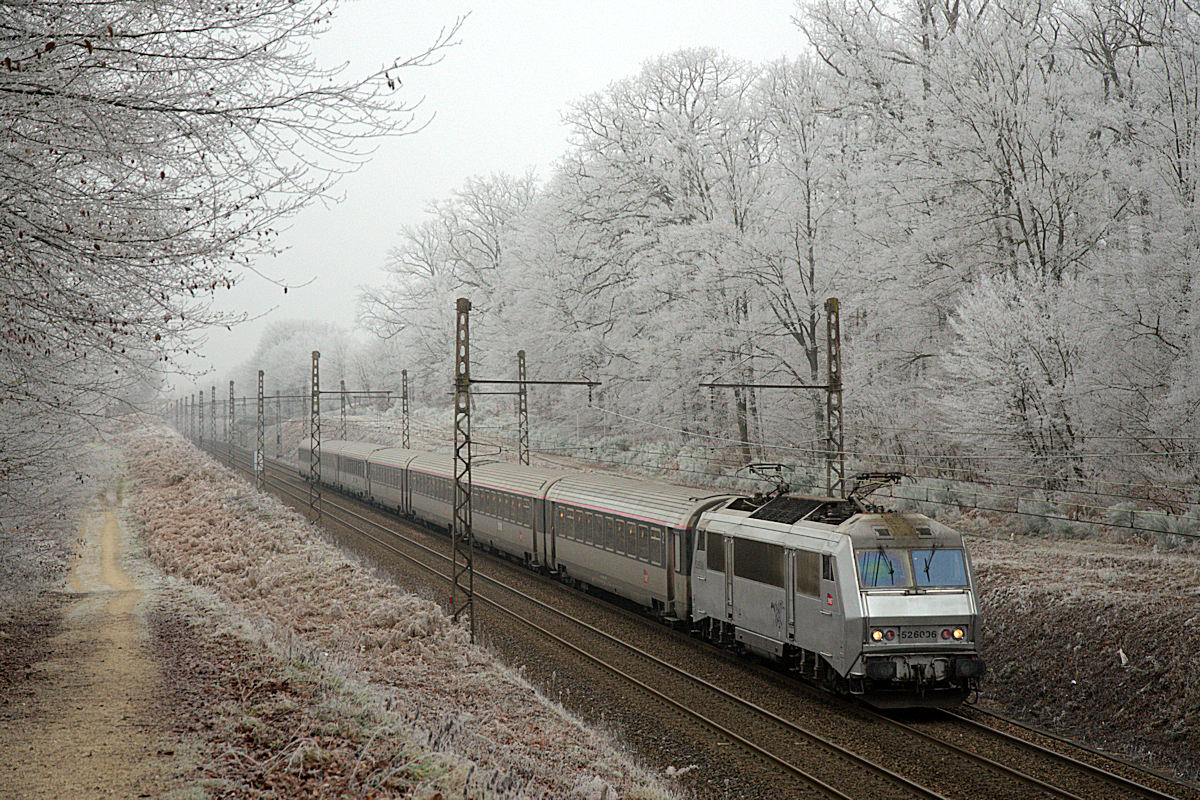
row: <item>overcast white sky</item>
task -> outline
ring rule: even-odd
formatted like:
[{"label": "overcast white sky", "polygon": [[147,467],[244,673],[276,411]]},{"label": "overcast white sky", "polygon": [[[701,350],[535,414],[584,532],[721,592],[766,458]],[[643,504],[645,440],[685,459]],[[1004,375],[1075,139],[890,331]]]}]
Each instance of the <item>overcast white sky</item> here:
[{"label": "overcast white sky", "polygon": [[566,147],[567,132],[559,115],[569,102],[637,71],[648,58],[685,47],[714,46],[738,57],[759,61],[799,53],[803,37],[791,22],[794,0],[703,0],[507,1],[480,3],[436,1],[356,0],[344,3],[329,34],[316,49],[321,62],[332,64],[348,61],[365,69],[387,63],[394,56],[416,53],[457,16],[471,12],[455,47],[435,66],[403,74],[408,98],[424,97],[423,112],[435,118],[423,132],[386,141],[363,169],[340,182],[336,204],[316,204],[294,219],[278,241],[287,251],[255,265],[259,270],[293,284],[312,283],[286,293],[248,272],[242,284],[221,298],[222,308],[244,310],[262,318],[227,331],[213,330],[202,350],[213,377],[219,377],[250,355],[264,326],[273,319],[318,318],[353,327],[358,286],[382,282],[386,251],[396,243],[400,226],[421,220],[426,202],[446,196],[470,176],[501,171],[516,173],[532,168],[543,178]]}]

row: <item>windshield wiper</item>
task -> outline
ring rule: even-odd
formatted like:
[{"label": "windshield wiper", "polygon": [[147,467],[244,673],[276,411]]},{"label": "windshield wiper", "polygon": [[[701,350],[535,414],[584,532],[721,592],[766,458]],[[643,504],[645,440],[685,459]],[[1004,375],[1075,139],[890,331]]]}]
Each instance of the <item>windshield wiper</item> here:
[{"label": "windshield wiper", "polygon": [[[882,545],[878,545],[878,550],[879,556],[887,566],[889,578],[889,585],[894,585],[894,575],[895,569],[891,564],[890,559],[887,554]],[[875,585],[878,585],[877,580]]]},{"label": "windshield wiper", "polygon": [[924,559],[924,571],[928,581],[932,582],[932,579],[930,575],[930,566],[937,549],[937,543],[935,540],[932,545],[929,556]]}]

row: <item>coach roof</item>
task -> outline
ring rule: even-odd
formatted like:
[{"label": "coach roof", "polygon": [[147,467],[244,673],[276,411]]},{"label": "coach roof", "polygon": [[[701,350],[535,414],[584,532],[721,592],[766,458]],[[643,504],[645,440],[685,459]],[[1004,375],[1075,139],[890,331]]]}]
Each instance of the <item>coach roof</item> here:
[{"label": "coach roof", "polygon": [[597,473],[571,473],[552,485],[547,493],[548,500],[666,525],[675,528],[686,528],[700,510],[730,495],[724,493],[714,494],[702,489],[683,487],[652,480],[630,478]]}]

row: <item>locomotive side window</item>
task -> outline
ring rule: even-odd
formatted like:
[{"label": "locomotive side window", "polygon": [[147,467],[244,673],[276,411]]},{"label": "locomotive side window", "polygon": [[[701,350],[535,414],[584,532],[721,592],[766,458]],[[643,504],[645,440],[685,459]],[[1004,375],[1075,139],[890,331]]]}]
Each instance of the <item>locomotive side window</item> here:
[{"label": "locomotive side window", "polygon": [[783,550],[782,546],[746,539],[734,538],[734,572],[735,576],[779,587],[784,587],[784,569]]},{"label": "locomotive side window", "polygon": [[719,534],[712,533],[708,533],[707,564],[707,569],[725,573],[726,568],[725,563],[725,554],[723,536]]},{"label": "locomotive side window", "polygon": [[820,597],[821,554],[809,551],[797,550],[795,554],[794,565],[794,579],[795,591],[799,594],[814,597]]},{"label": "locomotive side window", "polygon": [[822,579],[830,581],[835,581],[834,561],[832,555],[822,555]]}]

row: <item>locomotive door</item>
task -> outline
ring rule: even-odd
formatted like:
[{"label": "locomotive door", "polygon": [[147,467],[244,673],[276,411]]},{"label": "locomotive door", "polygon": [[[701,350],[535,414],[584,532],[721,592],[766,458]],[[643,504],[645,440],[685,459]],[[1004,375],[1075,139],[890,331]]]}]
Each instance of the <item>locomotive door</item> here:
[{"label": "locomotive door", "polygon": [[795,563],[795,551],[787,549],[785,561],[786,576],[783,584],[790,587],[786,592],[785,608],[786,612],[786,635],[788,639],[794,641],[795,637],[796,604],[796,595],[797,587],[792,585],[795,581],[796,572]]},{"label": "locomotive door", "polygon": [[734,559],[734,541],[733,537],[723,536],[722,538],[725,554],[725,590],[726,620],[733,620],[734,616],[733,585]]},{"label": "locomotive door", "polygon": [[834,555],[826,553],[821,555],[821,576],[820,587],[821,609],[818,621],[821,653],[832,659],[841,659],[844,649],[844,633],[843,614],[836,581]]}]

